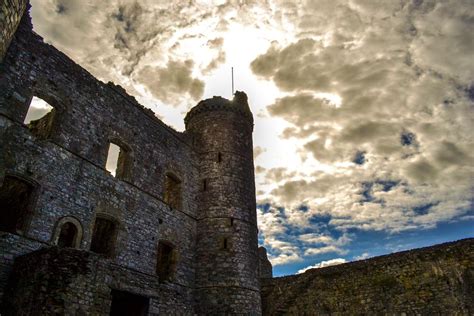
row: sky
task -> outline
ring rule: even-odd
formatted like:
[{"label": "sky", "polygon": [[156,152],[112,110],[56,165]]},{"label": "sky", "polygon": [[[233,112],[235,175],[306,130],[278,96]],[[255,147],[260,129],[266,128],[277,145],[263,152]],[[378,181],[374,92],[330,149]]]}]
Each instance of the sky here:
[{"label": "sky", "polygon": [[[259,0],[202,1],[120,0],[32,0],[32,17],[35,31],[99,79],[120,84],[143,105],[153,110],[160,119],[177,130],[184,130],[183,115],[200,100],[218,95],[231,99],[231,67],[234,67],[235,89],[246,91],[255,118],[254,145],[259,234],[259,243],[266,247],[276,276],[300,273],[311,267],[322,267],[474,236],[474,4],[473,0],[315,0],[311,1]],[[39,102],[31,104],[38,109],[47,107]]]}]

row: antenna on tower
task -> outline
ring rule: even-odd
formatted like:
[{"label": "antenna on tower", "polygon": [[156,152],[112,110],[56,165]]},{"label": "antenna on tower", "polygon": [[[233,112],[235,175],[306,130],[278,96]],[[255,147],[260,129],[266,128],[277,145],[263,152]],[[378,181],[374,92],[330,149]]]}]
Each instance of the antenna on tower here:
[{"label": "antenna on tower", "polygon": [[232,94],[231,94],[233,97],[234,93],[234,80],[233,67],[231,67],[231,74],[232,90]]}]

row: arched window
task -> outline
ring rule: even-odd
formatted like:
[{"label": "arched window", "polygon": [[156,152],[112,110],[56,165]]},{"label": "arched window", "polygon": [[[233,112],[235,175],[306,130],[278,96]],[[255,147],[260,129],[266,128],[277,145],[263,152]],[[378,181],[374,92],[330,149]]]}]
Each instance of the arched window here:
[{"label": "arched window", "polygon": [[177,259],[177,252],[174,245],[169,242],[165,241],[160,241],[158,245],[157,258],[157,263],[156,272],[159,278],[160,282],[173,280],[176,269]]},{"label": "arched window", "polygon": [[42,99],[35,96],[33,96],[31,100],[29,108],[24,120],[24,124],[35,134],[42,137],[47,138],[50,136],[54,120],[55,112],[56,114],[54,107]]},{"label": "arched window", "polygon": [[118,141],[114,141],[109,144],[108,154],[106,164],[106,170],[110,172],[114,176],[119,179],[124,180],[130,180],[131,178],[132,161],[130,148],[123,143]]},{"label": "arched window", "polygon": [[90,251],[97,253],[102,254],[108,257],[112,257],[114,253],[117,234],[118,230],[118,226],[116,222],[110,219],[105,218],[101,217],[97,217],[95,221],[91,242]]},{"label": "arched window", "polygon": [[61,247],[74,247],[74,241],[77,235],[77,228],[71,223],[69,222],[64,224],[61,228],[61,229],[58,240],[58,246]]},{"label": "arched window", "polygon": [[181,180],[175,175],[171,173],[167,173],[165,176],[164,191],[163,198],[165,203],[169,204],[172,208],[177,209],[181,209],[182,203],[182,195]]},{"label": "arched window", "polygon": [[80,248],[83,233],[82,226],[76,218],[67,216],[62,218],[57,222],[55,231],[52,239],[54,244],[58,245],[60,247],[65,247]]},{"label": "arched window", "polygon": [[0,188],[0,230],[13,233],[21,233],[25,230],[28,219],[31,215],[31,202],[34,186],[30,183],[16,177],[6,175]]}]

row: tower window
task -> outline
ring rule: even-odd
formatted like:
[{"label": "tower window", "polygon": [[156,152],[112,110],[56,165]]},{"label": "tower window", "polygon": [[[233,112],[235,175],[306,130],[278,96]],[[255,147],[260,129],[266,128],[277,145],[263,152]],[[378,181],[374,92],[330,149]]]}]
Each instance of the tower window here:
[{"label": "tower window", "polygon": [[119,179],[126,180],[130,180],[131,172],[131,162],[130,151],[127,146],[120,146],[114,143],[110,143],[109,146],[107,159],[106,166],[106,170],[110,172],[114,176]]},{"label": "tower window", "polygon": [[98,217],[95,221],[93,233],[91,243],[90,250],[96,253],[103,254],[109,257],[113,256],[115,246],[115,242],[117,233],[117,224],[110,220],[103,218]]},{"label": "tower window", "polygon": [[218,163],[222,162],[222,153],[220,152],[218,152],[217,157],[217,161]]},{"label": "tower window", "polygon": [[167,281],[171,280],[174,276],[176,268],[177,258],[177,253],[174,246],[170,242],[160,241],[158,245],[157,258],[157,263],[156,272],[159,278],[160,282]]},{"label": "tower window", "polygon": [[29,183],[18,178],[10,176],[6,176],[0,189],[0,230],[13,233],[21,232],[25,231],[27,220],[30,214],[30,203],[34,187]]},{"label": "tower window", "polygon": [[230,218],[229,223],[230,227],[233,227],[234,223],[234,218]]},{"label": "tower window", "polygon": [[78,231],[75,225],[70,222],[65,222],[67,223],[63,224],[60,231],[58,240],[57,245],[60,247],[74,247],[75,245],[75,239],[76,241]]},{"label": "tower window", "polygon": [[220,242],[220,249],[223,250],[230,250],[232,244],[230,239],[228,238],[230,237],[221,237]]},{"label": "tower window", "polygon": [[173,174],[169,173],[165,175],[164,194],[164,202],[168,204],[175,209],[181,209],[182,197],[181,199],[182,191],[181,184],[181,180]]},{"label": "tower window", "polygon": [[203,179],[202,182],[202,191],[207,191],[208,185],[208,181],[207,179]]},{"label": "tower window", "polygon": [[28,126],[28,127],[34,134],[48,138],[51,132],[55,111],[51,105],[45,101],[35,96],[31,100],[31,102],[28,111],[24,120],[24,124]]}]

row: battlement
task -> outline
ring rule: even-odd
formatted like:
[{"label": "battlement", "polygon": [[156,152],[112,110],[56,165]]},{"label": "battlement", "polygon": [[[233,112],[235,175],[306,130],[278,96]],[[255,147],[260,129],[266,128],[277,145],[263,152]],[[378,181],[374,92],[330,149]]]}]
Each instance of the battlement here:
[{"label": "battlement", "polygon": [[240,114],[246,118],[248,118],[253,125],[253,117],[248,104],[247,97],[245,93],[240,91],[237,91],[232,101],[219,96],[215,96],[212,98],[200,101],[199,103],[188,112],[184,120],[187,127],[191,119],[199,114],[208,112],[213,111],[228,111]]}]

